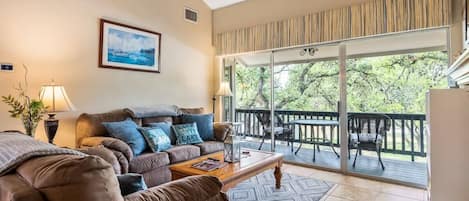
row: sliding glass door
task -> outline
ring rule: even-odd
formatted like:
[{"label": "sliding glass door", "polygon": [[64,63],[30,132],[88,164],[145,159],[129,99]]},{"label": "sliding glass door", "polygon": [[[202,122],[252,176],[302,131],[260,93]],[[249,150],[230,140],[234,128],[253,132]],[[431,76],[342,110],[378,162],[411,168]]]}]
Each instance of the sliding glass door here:
[{"label": "sliding glass door", "polygon": [[445,29],[415,32],[346,42],[348,59],[347,60],[347,92],[349,119],[349,134],[351,138],[350,155],[347,171],[351,173],[375,177],[382,179],[397,181],[419,186],[426,187],[428,182],[427,165],[427,134],[425,130],[426,125],[425,102],[426,92],[431,88],[448,88],[448,83],[445,70],[448,65],[447,42],[446,38],[447,34]]},{"label": "sliding glass door", "polygon": [[240,125],[239,132],[245,139],[243,147],[283,153],[287,162],[329,169],[351,174],[417,186],[426,187],[428,178],[426,160],[427,146],[425,111],[425,92],[432,88],[443,88],[448,86],[444,71],[448,63],[446,28],[346,41],[338,43],[309,46],[232,57],[231,73],[232,87],[235,94],[234,121]]},{"label": "sliding glass door", "polygon": [[275,121],[275,151],[283,154],[288,162],[319,166],[332,169],[340,169],[340,155],[338,102],[339,102],[339,45],[324,45],[322,46],[314,46],[290,49],[281,51],[275,51],[273,55],[274,96],[273,100],[275,109],[274,113]]}]

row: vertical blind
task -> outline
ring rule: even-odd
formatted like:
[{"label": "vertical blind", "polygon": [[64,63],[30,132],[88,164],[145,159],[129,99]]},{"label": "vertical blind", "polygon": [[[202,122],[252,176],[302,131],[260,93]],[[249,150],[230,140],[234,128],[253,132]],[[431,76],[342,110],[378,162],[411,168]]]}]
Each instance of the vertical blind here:
[{"label": "vertical blind", "polygon": [[450,0],[371,0],[367,2],[343,8],[328,10],[324,11],[259,25],[239,29],[221,33],[215,34],[215,44],[217,55],[223,55],[264,50],[323,42],[375,35],[386,33],[399,32],[427,28],[446,26],[450,23]]}]

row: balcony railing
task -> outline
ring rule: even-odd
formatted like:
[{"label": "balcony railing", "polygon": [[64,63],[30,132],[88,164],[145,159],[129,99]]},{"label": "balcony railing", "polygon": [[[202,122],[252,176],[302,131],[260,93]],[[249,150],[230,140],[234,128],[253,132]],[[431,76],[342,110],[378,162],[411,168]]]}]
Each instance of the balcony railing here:
[{"label": "balcony railing", "polygon": [[[385,113],[391,120],[391,127],[388,132],[385,133],[384,139],[383,152],[412,156],[410,160],[415,161],[415,156],[426,157],[426,133],[424,128],[426,123],[425,114],[401,114]],[[236,109],[235,118],[236,123],[241,121],[242,125],[239,131],[243,135],[256,138],[260,138],[263,136],[262,125],[256,117],[258,113],[268,114],[271,111],[262,109]],[[285,110],[277,110],[276,113],[282,118],[285,123],[297,119],[313,119],[334,120],[338,120],[338,112],[332,112],[301,111]],[[312,136],[313,132],[316,132],[316,136],[320,136],[333,142],[334,146],[339,147],[340,138],[339,129],[328,126],[320,129],[318,127],[314,128],[311,126],[303,126],[302,129],[306,137]],[[295,132],[293,141],[299,142],[299,137],[298,132]],[[304,141],[303,143],[308,143],[308,141]],[[348,113],[351,114],[358,114],[356,113]]]}]

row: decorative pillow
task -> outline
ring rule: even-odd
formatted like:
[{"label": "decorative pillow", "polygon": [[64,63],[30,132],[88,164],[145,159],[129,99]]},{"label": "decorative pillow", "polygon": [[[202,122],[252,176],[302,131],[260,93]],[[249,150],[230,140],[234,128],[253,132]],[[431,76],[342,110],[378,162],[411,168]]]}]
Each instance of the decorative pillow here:
[{"label": "decorative pillow", "polygon": [[203,143],[203,140],[201,139],[197,129],[197,124],[195,123],[190,123],[192,124],[187,124],[173,125],[172,127],[177,138],[176,143],[177,145],[196,144]]},{"label": "decorative pillow", "polygon": [[209,140],[213,140],[215,139],[214,135],[213,126],[213,114],[184,114],[183,116],[182,114],[182,119],[183,123],[195,123],[197,124],[197,128],[201,138],[206,141]]},{"label": "decorative pillow", "polygon": [[141,174],[131,173],[121,175],[117,175],[117,177],[122,195],[125,196],[132,193],[148,189],[143,177]]},{"label": "decorative pillow", "polygon": [[176,137],[174,133],[171,128],[172,123],[168,122],[157,122],[155,123],[148,123],[147,126],[156,128],[160,128],[161,129],[167,134],[171,141],[171,144],[176,144]]},{"label": "decorative pillow", "polygon": [[170,139],[166,133],[163,130],[159,128],[139,128],[139,130],[143,135],[146,141],[150,148],[153,152],[159,152],[167,150],[171,148],[171,144]]},{"label": "decorative pillow", "polygon": [[129,118],[125,120],[120,122],[104,122],[102,123],[110,135],[110,136],[121,140],[129,145],[132,150],[134,155],[136,156],[140,154],[146,149],[147,145],[145,140],[141,133],[138,131],[138,127],[135,122],[134,122]]}]

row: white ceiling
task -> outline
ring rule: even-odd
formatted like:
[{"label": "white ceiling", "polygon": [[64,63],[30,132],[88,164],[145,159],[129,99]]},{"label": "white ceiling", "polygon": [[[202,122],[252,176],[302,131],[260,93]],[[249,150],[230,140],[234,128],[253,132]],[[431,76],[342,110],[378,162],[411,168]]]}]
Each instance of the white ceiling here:
[{"label": "white ceiling", "polygon": [[204,1],[210,8],[214,10],[217,9],[228,6],[239,3],[246,0],[204,0]]},{"label": "white ceiling", "polygon": [[[376,37],[361,39],[346,41],[347,53],[348,57],[377,56],[395,54],[402,54],[408,52],[430,51],[439,50],[446,50],[446,43],[447,43],[445,30],[434,30],[430,31],[425,31],[401,34],[392,35],[380,37]],[[337,58],[339,49],[337,45],[327,45],[323,46],[314,46],[318,48],[318,50],[314,56],[305,55],[301,57],[300,52],[303,48],[285,50],[276,52],[274,56],[276,63],[305,62],[315,60]],[[270,58],[270,53],[259,53],[257,54],[250,54],[238,56],[239,61],[248,66],[259,66],[269,64]]]}]

